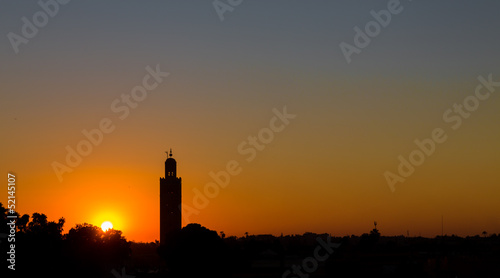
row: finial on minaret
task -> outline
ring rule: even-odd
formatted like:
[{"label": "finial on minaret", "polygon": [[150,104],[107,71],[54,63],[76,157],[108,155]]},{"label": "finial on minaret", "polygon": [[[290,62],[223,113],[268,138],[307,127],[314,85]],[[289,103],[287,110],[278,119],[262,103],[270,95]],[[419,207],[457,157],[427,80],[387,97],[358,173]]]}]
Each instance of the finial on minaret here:
[{"label": "finial on minaret", "polygon": [[169,157],[172,157],[172,149],[170,147],[170,152]]}]

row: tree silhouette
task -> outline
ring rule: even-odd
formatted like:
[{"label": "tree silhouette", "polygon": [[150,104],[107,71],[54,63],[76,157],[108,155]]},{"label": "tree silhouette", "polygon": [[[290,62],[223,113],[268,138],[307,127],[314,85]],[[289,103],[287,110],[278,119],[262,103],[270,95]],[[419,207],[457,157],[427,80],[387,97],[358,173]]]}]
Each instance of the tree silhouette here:
[{"label": "tree silhouette", "polygon": [[60,267],[52,262],[62,260],[61,250],[63,243],[63,227],[65,222],[65,218],[60,218],[57,222],[53,221],[48,221],[46,215],[41,213],[33,213],[30,221],[29,215],[24,215],[18,219],[18,224],[16,236],[16,264],[18,269],[22,276],[37,275],[41,275],[58,272]]},{"label": "tree silhouette", "polygon": [[226,254],[226,247],[222,239],[218,236],[217,232],[208,229],[198,224],[189,224],[176,235],[169,239],[165,246],[160,246],[159,251],[160,255],[165,259],[168,268],[172,274],[178,277],[226,277],[228,269]]},{"label": "tree silhouette", "polygon": [[1,277],[5,277],[7,276],[3,274],[7,272],[7,266],[8,264],[7,259],[8,257],[6,252],[8,251],[7,246],[8,248],[8,239],[7,237],[9,232],[9,228],[7,225],[7,212],[8,210],[4,207],[2,203],[0,201],[0,250],[1,248],[2,252],[0,255],[0,261],[1,259],[0,266],[1,268],[0,273]]},{"label": "tree silhouette", "polygon": [[28,214],[24,214],[23,216],[18,219],[16,224],[19,231],[21,232],[25,232],[28,226],[29,220],[30,220],[30,216]]},{"label": "tree silhouette", "polygon": [[[66,220],[62,217],[57,221],[49,221],[45,214],[36,212],[31,217],[25,213],[21,218],[17,212],[11,213],[0,202],[0,239],[3,251],[7,249],[7,234],[11,232],[7,222],[11,220],[6,217],[10,215],[17,215],[16,228],[15,246],[16,262],[16,274],[21,277],[110,277],[110,269],[122,269],[125,260],[130,254],[129,244],[123,236],[121,231],[111,229],[104,233],[99,227],[88,224],[80,224],[70,230],[67,235],[63,235],[63,228]],[[2,252],[2,271],[7,269],[7,261],[5,257],[6,252]],[[3,272],[0,277],[4,277]]]},{"label": "tree silhouette", "polygon": [[92,277],[99,274],[106,273],[115,268],[119,269],[123,265],[125,260],[130,254],[130,248],[129,244],[123,236],[121,231],[111,229],[104,232],[99,227],[85,223],[77,225],[69,231],[65,238],[65,255],[70,259],[68,263],[75,269],[85,270],[85,275]]}]

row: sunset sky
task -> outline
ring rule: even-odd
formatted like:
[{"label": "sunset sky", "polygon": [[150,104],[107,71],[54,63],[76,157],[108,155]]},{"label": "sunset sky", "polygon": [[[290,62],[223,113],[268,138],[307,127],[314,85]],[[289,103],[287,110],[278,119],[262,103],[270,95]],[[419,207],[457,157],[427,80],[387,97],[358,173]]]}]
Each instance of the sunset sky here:
[{"label": "sunset sky", "polygon": [[[58,5],[58,9],[27,43],[12,46],[8,33],[23,35],[23,17],[33,23],[33,16],[44,9],[35,1],[1,1],[0,126],[2,130],[0,168],[3,175],[0,203],[7,204],[7,172],[17,175],[16,208],[22,214],[45,213],[51,221],[66,217],[65,231],[84,221],[99,226],[109,220],[128,240],[153,241],[159,238],[159,178],[164,176],[165,151],[172,148],[182,182],[183,204],[193,207],[194,192],[213,180],[209,173],[225,170],[228,161],[237,161],[241,170],[199,213],[183,220],[183,226],[195,222],[226,235],[328,233],[338,236],[365,233],[372,229],[375,220],[382,235],[440,235],[442,215],[445,234],[461,236],[500,232],[500,85],[487,87],[477,77],[500,83],[500,22],[498,1],[400,1],[400,9],[360,53],[352,54],[348,63],[339,45],[343,42],[354,46],[355,26],[363,30],[374,18],[370,11],[388,10],[388,1],[244,1],[223,14],[222,21],[211,1],[74,1]],[[398,176],[399,155],[406,159],[419,147],[413,141],[431,138],[434,129],[441,128],[446,137],[414,172],[391,189],[384,175],[388,170]],[[268,127],[276,112],[284,109],[295,116],[249,162],[238,146]],[[98,129],[102,120],[109,131],[74,168],[67,166],[66,154],[86,138],[82,131]],[[170,75],[148,79],[149,85],[158,84],[139,101],[129,100],[133,109],[122,100],[156,68]],[[474,106],[477,85],[482,99],[466,117],[455,111],[454,105]],[[58,176],[53,167],[58,163],[72,169]],[[448,120],[442,118],[449,108]]]}]

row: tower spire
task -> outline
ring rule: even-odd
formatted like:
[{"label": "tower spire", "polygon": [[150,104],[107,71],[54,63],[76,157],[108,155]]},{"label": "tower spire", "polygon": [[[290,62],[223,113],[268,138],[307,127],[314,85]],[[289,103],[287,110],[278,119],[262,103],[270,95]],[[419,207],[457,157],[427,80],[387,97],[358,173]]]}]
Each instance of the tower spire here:
[{"label": "tower spire", "polygon": [[182,219],[181,210],[182,206],[181,201],[182,190],[181,185],[181,178],[177,176],[176,170],[177,164],[176,160],[172,158],[172,149],[164,152],[168,155],[165,161],[165,176],[160,178],[160,244],[165,245],[169,240],[171,238],[181,230]]}]

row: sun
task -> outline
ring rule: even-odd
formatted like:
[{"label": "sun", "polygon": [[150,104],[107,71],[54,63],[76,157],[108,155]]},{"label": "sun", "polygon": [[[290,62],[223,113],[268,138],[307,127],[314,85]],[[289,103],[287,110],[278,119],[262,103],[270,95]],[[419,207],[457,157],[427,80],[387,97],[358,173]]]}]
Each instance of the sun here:
[{"label": "sun", "polygon": [[111,222],[107,221],[106,221],[101,224],[101,228],[105,233],[108,230],[113,228],[113,224]]}]

